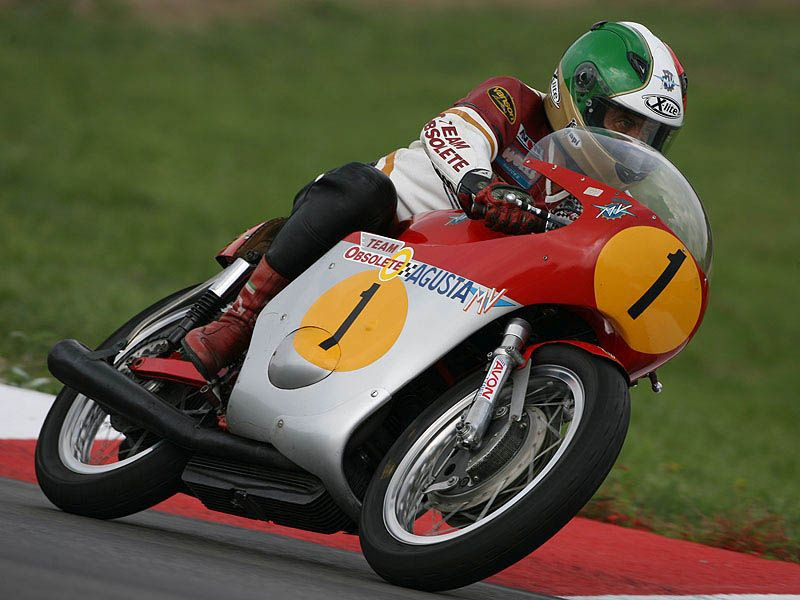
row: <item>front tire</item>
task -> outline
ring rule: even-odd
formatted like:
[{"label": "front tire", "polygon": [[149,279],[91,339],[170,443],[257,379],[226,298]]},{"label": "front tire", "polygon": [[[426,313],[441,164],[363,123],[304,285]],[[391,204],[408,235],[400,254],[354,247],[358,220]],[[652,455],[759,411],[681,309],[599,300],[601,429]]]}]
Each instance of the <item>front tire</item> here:
[{"label": "front tire", "polygon": [[[420,415],[387,453],[367,491],[363,507],[360,534],[364,555],[374,570],[392,584],[429,591],[442,591],[474,583],[515,563],[549,539],[577,513],[601,485],[621,450],[629,420],[629,396],[626,381],[618,370],[608,362],[569,345],[549,345],[535,352],[521,426],[510,435],[499,415],[492,430],[503,441],[482,456],[460,459],[455,444],[455,425],[469,405],[485,374],[469,375]],[[461,482],[450,489],[436,489],[431,486],[451,474]],[[472,465],[465,471],[458,471],[465,465]]]},{"label": "front tire", "polygon": [[[144,431],[122,425],[91,399],[65,386],[57,396],[46,418],[39,436],[35,453],[35,464],[38,483],[49,500],[63,511],[90,517],[108,519],[126,516],[150,507],[175,494],[181,487],[181,474],[188,459],[187,452]],[[188,288],[164,299],[143,311],[125,324],[100,345],[99,349],[112,348],[138,328],[144,322],[172,303],[177,303],[164,315],[160,315],[131,341],[113,362],[120,369],[133,355],[142,355],[153,341],[160,338],[186,311],[202,291],[190,294]],[[163,396],[165,391],[176,394],[176,384],[154,384],[152,390]]]}]

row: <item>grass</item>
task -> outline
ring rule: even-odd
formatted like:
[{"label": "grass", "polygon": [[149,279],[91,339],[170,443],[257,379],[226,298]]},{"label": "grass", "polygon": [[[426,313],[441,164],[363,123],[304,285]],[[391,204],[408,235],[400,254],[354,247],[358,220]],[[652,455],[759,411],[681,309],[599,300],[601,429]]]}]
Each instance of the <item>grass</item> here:
[{"label": "grass", "polygon": [[60,3],[28,3],[0,10],[0,217],[0,379],[52,391],[43,362],[50,344],[67,336],[96,344],[131,314],[170,292],[214,273],[213,252],[249,224],[286,212],[295,190],[323,170],[351,160],[371,160],[415,138],[422,123],[491,74],[514,74],[542,90],[565,46],[600,18],[645,21],[674,47],[690,72],[689,120],[670,154],[705,200],[714,230],[716,249],[709,311],[698,336],[681,356],[661,370],[666,392],[657,397],[641,387],[634,392],[632,428],[619,462],[586,514],[673,535],[800,561],[799,400],[796,386],[800,249],[796,97],[800,96],[800,73],[791,59],[800,55],[800,8],[788,3],[749,5],[611,3],[604,8],[567,6],[434,9],[317,2],[280,6],[258,18],[183,27],[174,23],[158,26],[133,19],[120,6],[76,17]]}]

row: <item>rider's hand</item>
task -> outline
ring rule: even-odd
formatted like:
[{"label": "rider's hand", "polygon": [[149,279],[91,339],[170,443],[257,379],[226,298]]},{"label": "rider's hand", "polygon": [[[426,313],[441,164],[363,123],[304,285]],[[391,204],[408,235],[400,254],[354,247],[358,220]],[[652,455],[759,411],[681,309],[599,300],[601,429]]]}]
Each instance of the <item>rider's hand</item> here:
[{"label": "rider's hand", "polygon": [[542,219],[505,198],[509,192],[525,197],[529,195],[522,189],[497,180],[482,188],[474,197],[472,209],[472,213],[483,214],[487,228],[496,231],[511,234],[522,234],[544,231],[545,224]]}]

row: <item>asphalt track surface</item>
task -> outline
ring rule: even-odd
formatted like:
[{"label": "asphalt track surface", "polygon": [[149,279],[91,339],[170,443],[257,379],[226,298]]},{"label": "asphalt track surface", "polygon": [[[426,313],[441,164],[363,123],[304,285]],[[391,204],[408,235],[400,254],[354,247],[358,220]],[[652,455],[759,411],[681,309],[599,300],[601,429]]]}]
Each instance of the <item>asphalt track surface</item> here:
[{"label": "asphalt track surface", "polygon": [[23,598],[72,598],[76,597],[163,598],[348,598],[542,598],[562,596],[575,600],[800,600],[800,565],[764,559],[577,517],[532,555],[482,583],[437,596],[387,585],[373,572],[359,552],[358,539],[353,536],[316,534],[210,511],[195,499],[180,493],[150,510],[127,518],[106,522],[69,515],[54,508],[35,485],[34,460],[35,439],[53,397],[0,385],[0,500],[0,600]]},{"label": "asphalt track surface", "polygon": [[483,583],[442,594],[432,594],[391,586],[375,575],[361,555],[289,538],[151,511],[112,521],[104,521],[67,514],[53,507],[34,484],[0,478],[0,599],[82,598],[191,599],[287,598],[298,599],[402,599],[433,598],[496,599],[543,599],[549,597]]}]

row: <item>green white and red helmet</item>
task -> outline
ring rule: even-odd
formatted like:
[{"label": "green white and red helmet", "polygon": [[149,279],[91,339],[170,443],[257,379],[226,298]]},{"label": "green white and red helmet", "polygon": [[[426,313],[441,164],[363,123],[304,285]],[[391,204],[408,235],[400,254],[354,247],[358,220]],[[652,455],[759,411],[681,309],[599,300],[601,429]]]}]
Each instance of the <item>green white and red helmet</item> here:
[{"label": "green white and red helmet", "polygon": [[685,121],[687,79],[681,64],[670,47],[641,24],[630,22],[599,22],[570,46],[561,59],[552,79],[545,103],[548,118],[554,130],[572,126],[602,127],[606,113],[611,106],[628,111],[645,119],[637,138],[663,153]]}]

